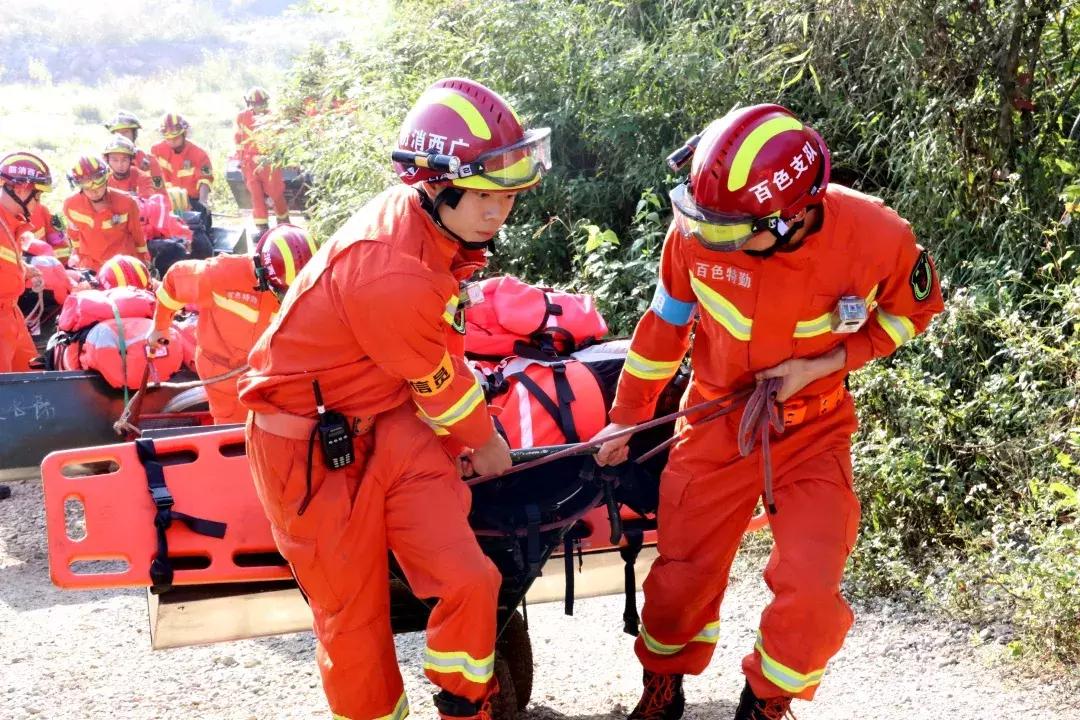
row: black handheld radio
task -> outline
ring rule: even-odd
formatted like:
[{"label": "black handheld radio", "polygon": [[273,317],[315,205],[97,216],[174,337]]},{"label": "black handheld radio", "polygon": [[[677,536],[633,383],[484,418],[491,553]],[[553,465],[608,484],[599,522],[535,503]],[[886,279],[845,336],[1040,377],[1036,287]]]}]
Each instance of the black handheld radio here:
[{"label": "black handheld radio", "polygon": [[340,413],[329,411],[325,408],[318,380],[313,380],[313,386],[317,409],[317,422],[316,429],[324,455],[324,461],[328,469],[334,470],[343,468],[353,463],[355,459],[352,435],[347,418]]}]

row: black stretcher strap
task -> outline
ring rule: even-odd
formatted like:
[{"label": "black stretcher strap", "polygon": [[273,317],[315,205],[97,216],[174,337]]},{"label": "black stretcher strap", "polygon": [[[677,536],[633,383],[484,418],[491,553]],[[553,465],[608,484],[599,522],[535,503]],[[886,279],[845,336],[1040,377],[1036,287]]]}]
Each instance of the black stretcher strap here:
[{"label": "black stretcher strap", "polygon": [[150,566],[151,592],[155,594],[166,592],[172,588],[174,572],[168,553],[168,541],[166,532],[175,520],[181,521],[192,531],[199,534],[220,539],[224,537],[227,525],[225,523],[198,518],[178,511],[173,510],[174,500],[166,485],[162,464],[158,461],[153,439],[140,439],[135,441],[137,455],[146,472],[148,490],[156,508],[154,523],[157,533],[157,553]]},{"label": "black stretcher strap", "polygon": [[627,542],[619,551],[624,563],[625,601],[623,618],[624,622],[624,632],[634,637],[638,637],[640,620],[636,603],[636,581],[635,564],[643,544],[643,532],[638,529],[627,529],[624,534]]}]

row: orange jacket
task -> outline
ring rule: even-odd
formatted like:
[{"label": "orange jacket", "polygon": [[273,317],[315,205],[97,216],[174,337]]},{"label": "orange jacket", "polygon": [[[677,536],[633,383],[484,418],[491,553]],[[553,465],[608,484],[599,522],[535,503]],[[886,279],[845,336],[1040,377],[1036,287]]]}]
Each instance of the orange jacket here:
[{"label": "orange jacket", "polygon": [[22,255],[20,236],[31,229],[29,225],[22,217],[11,214],[0,205],[0,301],[12,301],[16,299],[23,293],[25,286],[25,271]]},{"label": "orange jacket", "polygon": [[[30,230],[35,238],[46,241],[52,246],[55,257],[66,263],[71,253],[70,245],[66,238],[61,241],[62,234],[53,225],[54,218],[50,210],[39,201],[33,206],[29,219]],[[54,240],[59,244],[53,245]]]},{"label": "orange jacket", "polygon": [[327,242],[297,277],[274,324],[258,341],[249,358],[252,368],[239,382],[241,400],[252,410],[315,416],[312,381],[318,379],[327,407],[353,417],[370,417],[413,400],[436,433],[445,433],[469,447],[483,446],[494,431],[480,386],[461,358],[448,350],[447,333],[458,307],[458,283],[451,270],[459,245],[442,234],[421,207],[416,190],[400,185],[373,199]]},{"label": "orange jacket", "polygon": [[263,154],[262,150],[256,142],[253,136],[261,129],[265,116],[257,116],[252,110],[248,109],[238,114],[236,121],[236,129],[234,135],[234,139],[238,148],[243,172],[247,173],[256,165],[258,157]]},{"label": "orange jacket", "polygon": [[133,165],[126,178],[121,179],[111,172],[108,179],[108,186],[136,197],[145,199],[159,191],[155,189],[151,176]]},{"label": "orange jacket", "polygon": [[[842,344],[846,345],[847,367],[804,388],[799,396],[818,396],[841,384],[844,375],[876,357],[887,355],[922,331],[944,306],[932,263],[917,244],[908,223],[879,200],[839,185],[829,184],[823,203],[823,225],[796,250],[763,258],[740,252],[707,251],[696,239],[682,235],[672,225],[665,240],[660,267],[660,279],[652,305],[638,323],[610,416],[614,423],[637,423],[652,417],[658,395],[678,367],[689,346],[693,317],[700,317],[691,358],[695,384],[704,397],[716,397],[753,384],[755,372],[772,367],[788,359],[820,356]],[[869,318],[859,331],[848,334],[831,332],[829,317],[842,295],[867,299]]]},{"label": "orange jacket", "polygon": [[154,328],[164,332],[170,325],[174,314],[186,305],[196,306],[199,313],[196,335],[197,355],[203,355],[217,364],[229,369],[243,366],[254,343],[270,324],[279,308],[279,301],[272,292],[259,292],[254,289],[257,281],[252,257],[242,255],[221,255],[207,260],[187,260],[176,263],[167,271],[157,291],[158,302],[154,315]]},{"label": "orange jacket", "polygon": [[136,149],[136,154],[131,165],[146,173],[150,176],[152,188],[156,191],[164,191],[165,186],[162,168],[159,162],[150,154],[140,149]]},{"label": "orange jacket", "polygon": [[77,267],[89,269],[96,272],[103,262],[117,254],[133,255],[146,262],[150,261],[138,207],[134,198],[126,193],[110,188],[107,192],[101,210],[95,209],[85,194],[80,191],[67,198],[63,205],[63,214],[67,224],[67,233],[72,243],[73,252],[78,258]]},{"label": "orange jacket", "polygon": [[213,177],[212,165],[209,157],[205,151],[187,139],[182,150],[176,153],[167,141],[163,141],[153,146],[152,155],[160,165],[164,180],[168,184],[183,188],[191,198],[198,198],[200,185],[212,186]]}]

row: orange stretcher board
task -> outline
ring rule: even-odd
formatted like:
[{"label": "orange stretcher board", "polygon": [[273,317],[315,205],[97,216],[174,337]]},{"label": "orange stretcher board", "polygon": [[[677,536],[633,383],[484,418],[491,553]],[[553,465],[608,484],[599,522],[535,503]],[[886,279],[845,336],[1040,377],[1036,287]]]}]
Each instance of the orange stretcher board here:
[{"label": "orange stretcher board", "polygon": [[[159,547],[154,521],[158,510],[148,488],[146,473],[133,442],[54,452],[47,456],[41,466],[43,484],[50,571],[54,585],[72,590],[151,586],[150,567]],[[193,532],[186,524],[174,520],[166,533],[174,585],[291,579],[291,573],[276,550],[269,525],[255,491],[244,450],[244,432],[242,426],[219,431],[154,439],[154,448],[162,466],[166,486],[175,501],[174,510],[195,517],[227,524],[222,539]]]}]

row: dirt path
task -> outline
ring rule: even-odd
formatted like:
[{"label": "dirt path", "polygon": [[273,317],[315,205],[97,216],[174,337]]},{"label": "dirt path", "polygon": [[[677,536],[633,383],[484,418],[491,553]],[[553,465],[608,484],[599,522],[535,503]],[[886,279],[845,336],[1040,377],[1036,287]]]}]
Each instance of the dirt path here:
[{"label": "dirt path", "polygon": [[[310,633],[195,648],[150,652],[144,592],[62,592],[49,583],[39,483],[13,483],[13,497],[0,502],[0,715],[3,720],[73,719],[144,720],[163,718],[222,720],[328,718],[312,658],[313,642]],[[1010,668],[993,665],[994,647],[972,648],[970,629],[951,626],[886,605],[858,609],[858,622],[844,649],[830,666],[817,701],[793,708],[800,720],[982,720],[986,718],[1024,718],[1028,720],[1078,720],[1080,700],[1036,681],[1011,678]],[[561,603],[530,607],[529,616],[536,663],[535,692],[525,720],[621,718],[636,702],[641,676],[629,638],[621,634],[621,596],[578,601],[574,618],[563,616]],[[688,718],[730,718],[742,683],[738,661],[752,644],[756,620],[769,594],[758,578],[761,563],[741,563],[724,606],[721,636],[714,661],[704,675],[687,679]],[[415,634],[397,638],[414,718],[431,718],[430,690],[419,665],[423,637]]]}]

